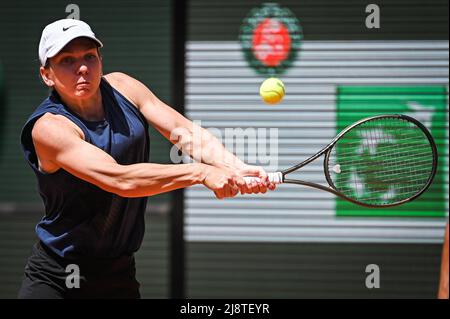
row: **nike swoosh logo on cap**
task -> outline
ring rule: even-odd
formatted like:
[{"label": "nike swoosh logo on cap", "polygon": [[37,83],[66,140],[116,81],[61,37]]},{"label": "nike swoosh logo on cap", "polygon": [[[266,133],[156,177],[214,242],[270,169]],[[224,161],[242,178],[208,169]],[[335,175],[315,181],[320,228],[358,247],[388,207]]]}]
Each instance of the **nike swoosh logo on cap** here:
[{"label": "nike swoosh logo on cap", "polygon": [[63,31],[66,31],[70,28],[77,26],[75,25],[71,25],[73,26],[63,27]]}]

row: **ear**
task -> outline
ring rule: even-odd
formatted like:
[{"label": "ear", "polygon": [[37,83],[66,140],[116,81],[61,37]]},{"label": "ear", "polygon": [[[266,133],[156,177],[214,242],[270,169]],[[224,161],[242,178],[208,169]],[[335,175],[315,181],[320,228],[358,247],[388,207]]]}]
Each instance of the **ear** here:
[{"label": "ear", "polygon": [[49,87],[53,87],[55,83],[54,82],[51,78],[51,71],[48,69],[42,66],[40,68],[40,73],[41,77],[46,85]]}]

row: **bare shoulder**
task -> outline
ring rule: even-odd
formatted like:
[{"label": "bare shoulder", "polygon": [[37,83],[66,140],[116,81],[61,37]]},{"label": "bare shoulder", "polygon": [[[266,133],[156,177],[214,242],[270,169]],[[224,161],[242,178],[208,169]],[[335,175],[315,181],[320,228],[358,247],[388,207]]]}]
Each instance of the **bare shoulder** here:
[{"label": "bare shoulder", "polygon": [[135,80],[135,79],[128,75],[122,72],[113,72],[103,76],[111,85],[117,89],[118,88],[123,88],[127,87],[127,83],[130,81]]},{"label": "bare shoulder", "polygon": [[41,117],[37,120],[33,127],[32,132],[32,137],[35,144],[46,145],[51,147],[54,146],[54,147],[63,145],[66,140],[67,142],[67,137],[73,136],[74,137],[78,137],[84,140],[84,135],[81,129],[71,121],[62,115],[58,115],[47,113]]},{"label": "bare shoulder", "polygon": [[108,74],[104,76],[107,81],[118,91],[129,100],[137,107],[139,107],[138,102],[136,98],[136,91],[134,87],[137,81],[137,80],[130,76],[124,73],[120,72],[114,72]]},{"label": "bare shoulder", "polygon": [[118,91],[133,103],[136,107],[140,109],[143,104],[149,99],[152,99],[154,96],[147,87],[143,83],[136,79],[124,73],[120,72],[113,72],[103,76],[107,81]]},{"label": "bare shoulder", "polygon": [[68,119],[61,115],[55,115],[50,113],[46,113],[35,122],[32,131],[32,137],[38,159],[40,170],[47,173],[55,173],[60,167],[55,161],[58,154],[72,148],[74,144],[73,142],[84,140],[84,135],[81,129]]}]

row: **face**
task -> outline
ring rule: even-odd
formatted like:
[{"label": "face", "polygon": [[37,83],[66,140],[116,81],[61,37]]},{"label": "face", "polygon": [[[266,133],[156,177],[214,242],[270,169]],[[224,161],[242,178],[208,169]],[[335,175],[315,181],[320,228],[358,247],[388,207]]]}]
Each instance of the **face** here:
[{"label": "face", "polygon": [[48,67],[40,67],[40,73],[45,83],[49,86],[54,88],[61,95],[73,99],[83,99],[91,97],[98,91],[101,79],[102,71],[102,63],[95,42],[86,38],[76,38],[70,42],[55,56],[50,58]]}]

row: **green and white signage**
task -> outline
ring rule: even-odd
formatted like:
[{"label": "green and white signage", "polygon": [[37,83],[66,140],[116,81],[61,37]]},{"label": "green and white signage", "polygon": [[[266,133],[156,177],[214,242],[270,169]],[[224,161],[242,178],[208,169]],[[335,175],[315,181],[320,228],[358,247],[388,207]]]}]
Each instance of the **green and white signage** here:
[{"label": "green and white signage", "polygon": [[[336,198],[336,216],[404,216],[427,217],[441,217],[445,215],[445,196],[444,181],[446,172],[445,168],[448,164],[445,157],[445,150],[447,146],[446,133],[446,108],[447,98],[446,87],[435,86],[341,86],[337,90],[337,107],[336,128],[338,132],[359,119],[379,114],[393,113],[409,115],[421,121],[430,131],[436,142],[440,160],[437,173],[433,183],[427,191],[414,201],[397,207],[378,209],[360,207]],[[337,150],[341,152],[347,152],[350,150]],[[379,194],[382,196],[387,194]]]}]

